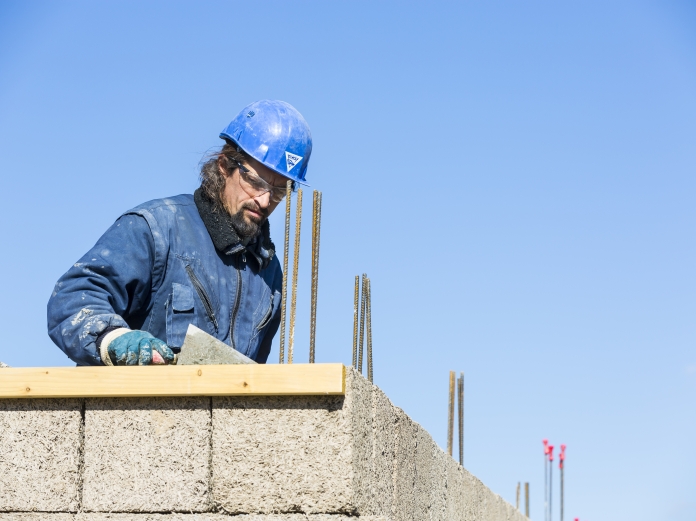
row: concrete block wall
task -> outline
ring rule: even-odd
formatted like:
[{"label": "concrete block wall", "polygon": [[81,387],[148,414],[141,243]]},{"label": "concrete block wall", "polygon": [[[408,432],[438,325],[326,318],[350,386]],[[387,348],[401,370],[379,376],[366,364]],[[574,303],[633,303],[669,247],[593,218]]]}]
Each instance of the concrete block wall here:
[{"label": "concrete block wall", "polygon": [[389,401],[382,391],[349,368],[345,396],[133,398],[50,400],[0,400],[0,521],[223,521],[233,518],[240,521],[348,521],[357,517],[365,521],[524,521],[525,517],[497,496],[440,449],[425,430]]}]

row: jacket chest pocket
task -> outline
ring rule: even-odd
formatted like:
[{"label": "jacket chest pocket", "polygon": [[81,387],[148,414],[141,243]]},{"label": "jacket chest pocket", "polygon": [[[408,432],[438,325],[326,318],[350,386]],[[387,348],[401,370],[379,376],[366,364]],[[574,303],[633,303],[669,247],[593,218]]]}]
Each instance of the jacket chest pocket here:
[{"label": "jacket chest pocket", "polygon": [[189,324],[197,325],[195,315],[193,289],[191,287],[177,283],[172,283],[172,293],[167,301],[166,327],[167,337],[167,345],[174,348],[180,348],[183,344]]},{"label": "jacket chest pocket", "polygon": [[255,326],[252,333],[252,340],[254,340],[272,320],[277,314],[280,306],[281,296],[279,291],[264,293],[258,310],[254,317],[254,324]]}]

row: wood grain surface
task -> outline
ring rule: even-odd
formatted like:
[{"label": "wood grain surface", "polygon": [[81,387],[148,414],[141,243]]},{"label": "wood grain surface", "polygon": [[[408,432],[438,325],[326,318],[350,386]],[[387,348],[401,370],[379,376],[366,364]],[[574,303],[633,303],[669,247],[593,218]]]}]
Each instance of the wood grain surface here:
[{"label": "wood grain surface", "polygon": [[270,365],[222,365],[83,367],[19,368],[4,368],[0,374],[0,398],[38,398],[181,396],[283,395],[345,395],[345,367],[341,364],[274,364]]}]

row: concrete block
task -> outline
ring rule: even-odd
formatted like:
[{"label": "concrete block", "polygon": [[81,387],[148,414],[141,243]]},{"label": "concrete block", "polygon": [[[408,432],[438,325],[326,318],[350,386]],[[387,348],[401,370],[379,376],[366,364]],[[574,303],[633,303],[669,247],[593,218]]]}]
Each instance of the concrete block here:
[{"label": "concrete block", "polygon": [[485,487],[482,483],[454,460],[449,460],[447,467],[447,521],[478,521],[484,518],[484,515],[482,507],[483,495]]},{"label": "concrete block", "polygon": [[494,514],[496,521],[507,521],[508,519],[507,502],[499,495],[495,494],[495,501],[494,506],[495,504],[494,510],[495,514]]},{"label": "concrete block", "polygon": [[415,509],[412,515],[417,519],[436,521],[445,520],[446,500],[446,462],[449,457],[437,445],[427,431],[415,423],[416,448],[415,475],[414,491]]},{"label": "concrete block", "polygon": [[350,368],[346,370],[346,393],[344,406],[342,412],[348,425],[351,445],[352,467],[352,500],[340,510],[323,510],[322,512],[342,512],[358,515],[370,513],[370,498],[373,487],[373,392],[374,386],[354,369]]},{"label": "concrete block", "polygon": [[431,521],[448,521],[447,516],[447,495],[448,491],[447,472],[448,463],[454,460],[438,446],[433,442],[433,453],[431,469],[431,496],[430,517]]},{"label": "concrete block", "polygon": [[397,420],[395,451],[394,490],[393,516],[396,521],[410,521],[413,517],[415,510],[416,455],[417,437],[417,424],[410,419],[400,408],[394,408]]},{"label": "concrete block", "polygon": [[48,511],[69,512],[78,510],[79,500],[79,480],[80,454],[82,438],[81,421],[82,402],[77,399],[19,399],[15,400],[1,399],[0,407],[0,511]]},{"label": "concrete block", "polygon": [[397,418],[397,411],[385,394],[377,386],[372,386],[372,467],[370,481],[372,485],[368,504],[367,513],[375,515],[392,515],[394,495],[395,449],[398,423]]},{"label": "concrete block", "polygon": [[337,514],[312,514],[308,515],[304,514],[246,514],[248,515],[235,516],[233,521],[358,521],[389,521],[389,518],[382,516],[364,516],[356,517]]},{"label": "concrete block", "polygon": [[485,517],[487,511],[485,507],[486,498],[489,491],[481,481],[470,473],[465,470],[465,480],[467,487],[467,492],[465,495],[465,499],[467,506],[465,519],[480,520],[489,519]]},{"label": "concrete block", "polygon": [[207,513],[193,514],[176,513],[172,514],[154,514],[132,513],[127,514],[123,513],[114,514],[99,512],[84,512],[75,515],[74,521],[230,521],[229,517],[222,514]]},{"label": "concrete block", "polygon": [[416,519],[425,521],[430,519],[432,475],[432,460],[434,452],[434,443],[428,434],[417,422],[415,425],[416,447],[415,474],[414,491],[415,507],[413,514]]},{"label": "concrete block", "polygon": [[209,494],[210,478],[210,397],[178,397],[174,398],[124,398],[90,399],[86,400],[83,510],[89,512],[201,512],[210,510]]},{"label": "concrete block", "polygon": [[[516,509],[512,504],[505,502],[506,515],[506,519],[510,521],[520,521],[524,518],[523,514]],[[522,494],[520,500],[520,506],[522,510],[524,507],[524,503]]]},{"label": "concrete block", "polygon": [[75,517],[74,514],[67,514],[69,513],[60,514],[41,512],[0,512],[0,521],[74,521]]},{"label": "concrete block", "polygon": [[216,397],[213,402],[213,494],[215,506],[230,514],[260,513],[331,513],[356,515],[365,510],[367,495],[371,487],[370,479],[372,440],[370,383],[348,369],[345,396],[265,397]]},{"label": "concrete block", "polygon": [[480,499],[481,511],[481,519],[485,521],[506,521],[506,514],[504,510],[500,511],[504,501],[496,494],[482,484],[480,486],[481,490]]},{"label": "concrete block", "polygon": [[[388,517],[378,516],[360,516],[359,518],[337,514],[244,514],[232,517],[224,514],[205,513],[197,514],[132,514],[83,513],[63,518],[47,518],[46,521],[231,521],[355,521],[389,521]],[[43,518],[8,518],[7,521],[43,521]],[[0,513],[0,521],[5,520]]]},{"label": "concrete block", "polygon": [[447,485],[446,512],[446,519],[449,521],[465,521],[465,510],[466,506],[464,502],[464,495],[466,491],[465,482],[464,469],[456,462],[451,458],[446,462]]}]

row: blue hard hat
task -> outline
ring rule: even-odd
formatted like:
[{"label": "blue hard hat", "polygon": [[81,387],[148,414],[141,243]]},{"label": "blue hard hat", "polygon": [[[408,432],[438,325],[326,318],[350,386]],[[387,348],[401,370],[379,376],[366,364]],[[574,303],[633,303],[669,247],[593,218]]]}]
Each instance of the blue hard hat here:
[{"label": "blue hard hat", "polygon": [[276,100],[262,100],[253,103],[244,108],[220,134],[221,138],[235,143],[246,153],[277,173],[289,179],[306,185],[305,179],[307,167],[312,148],[311,132],[307,123],[300,113],[288,103]]}]

